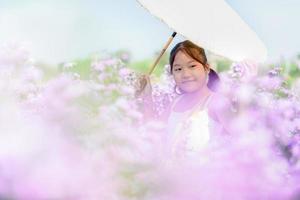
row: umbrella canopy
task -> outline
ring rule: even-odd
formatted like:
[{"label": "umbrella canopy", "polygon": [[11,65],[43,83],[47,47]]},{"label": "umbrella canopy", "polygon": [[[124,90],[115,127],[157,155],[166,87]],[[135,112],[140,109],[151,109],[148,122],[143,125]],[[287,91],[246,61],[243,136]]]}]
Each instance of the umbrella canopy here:
[{"label": "umbrella canopy", "polygon": [[249,59],[258,62],[264,62],[267,56],[267,51],[265,46],[255,33],[224,0],[145,0],[136,0],[153,15],[157,17],[165,23],[172,29],[198,45],[217,54],[228,58],[234,61],[240,61]]}]

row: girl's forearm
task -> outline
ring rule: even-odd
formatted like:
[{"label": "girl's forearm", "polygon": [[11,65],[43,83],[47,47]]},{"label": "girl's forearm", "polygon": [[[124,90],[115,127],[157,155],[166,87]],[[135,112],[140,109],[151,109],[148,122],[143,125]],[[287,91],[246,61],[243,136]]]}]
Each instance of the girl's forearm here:
[{"label": "girl's forearm", "polygon": [[154,102],[153,101],[152,96],[145,96],[147,97],[143,97],[143,108],[144,120],[148,120],[156,118],[154,106]]}]

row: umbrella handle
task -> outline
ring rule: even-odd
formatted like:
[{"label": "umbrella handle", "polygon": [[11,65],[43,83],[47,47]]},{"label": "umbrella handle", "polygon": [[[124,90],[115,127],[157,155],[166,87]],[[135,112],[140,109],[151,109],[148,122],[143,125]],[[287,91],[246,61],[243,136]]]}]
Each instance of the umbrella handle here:
[{"label": "umbrella handle", "polygon": [[173,32],[173,33],[163,48],[160,54],[155,61],[151,67],[148,73],[148,75],[152,75],[151,74],[154,70],[157,64],[165,52],[172,41],[173,40],[177,33],[175,32]]},{"label": "umbrella handle", "polygon": [[[160,54],[157,58],[154,63],[151,67],[148,73],[148,75],[152,75],[151,74],[154,70],[157,64],[161,58],[176,35],[178,33],[174,32],[173,32],[171,36],[168,40],[164,47],[163,48]],[[140,82],[140,86],[139,90],[136,91],[135,96],[139,96],[145,88],[145,87],[147,83],[145,79],[141,79]]]}]

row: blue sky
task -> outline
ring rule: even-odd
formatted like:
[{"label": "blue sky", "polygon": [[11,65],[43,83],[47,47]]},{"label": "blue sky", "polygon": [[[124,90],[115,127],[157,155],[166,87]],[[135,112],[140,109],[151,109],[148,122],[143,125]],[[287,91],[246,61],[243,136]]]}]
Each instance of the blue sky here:
[{"label": "blue sky", "polygon": [[[23,42],[31,51],[33,57],[51,63],[55,63],[85,57],[94,52],[108,51],[109,52],[121,49],[127,49],[131,51],[134,60],[151,57],[153,53],[161,48],[172,32],[168,27],[145,11],[135,0],[66,0],[62,1],[56,0],[24,0],[22,1],[12,0],[10,1],[0,1],[0,43],[12,41]],[[263,1],[257,0],[226,0],[240,15],[258,35],[264,42],[268,49],[270,59],[278,59],[282,56],[289,57],[294,55],[300,52],[300,27],[297,25],[300,20],[300,1],[296,0],[267,0]],[[184,38],[177,37],[173,44]]]},{"label": "blue sky", "polygon": [[267,0],[263,1],[255,0],[251,1],[233,0],[226,0],[239,14],[259,36],[264,42],[268,49],[268,52],[271,59],[276,59],[282,57],[280,56],[290,57],[296,54],[300,53],[300,25],[299,27],[300,13],[299,11],[300,7],[300,1],[296,0],[273,0],[275,1]]}]

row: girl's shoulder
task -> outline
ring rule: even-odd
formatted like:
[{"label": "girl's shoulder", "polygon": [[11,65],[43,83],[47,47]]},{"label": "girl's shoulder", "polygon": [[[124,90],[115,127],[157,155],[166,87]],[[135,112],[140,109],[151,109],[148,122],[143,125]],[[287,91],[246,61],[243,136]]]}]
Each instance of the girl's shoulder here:
[{"label": "girl's shoulder", "polygon": [[230,103],[228,99],[223,95],[219,93],[215,92],[212,92],[212,93],[207,104],[208,113],[211,118],[218,122],[219,120],[220,122],[220,114],[224,108],[228,108],[228,106]]},{"label": "girl's shoulder", "polygon": [[231,116],[229,111],[232,105],[230,99],[221,93],[214,93],[208,105],[208,113],[211,118],[217,122],[223,124],[223,125],[227,124],[228,120],[230,120]]}]

